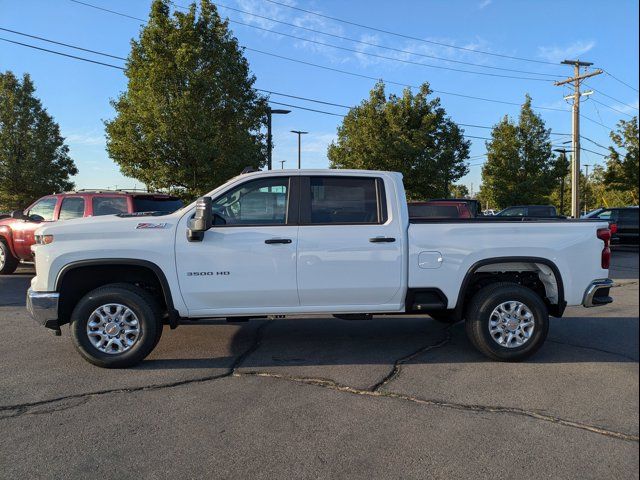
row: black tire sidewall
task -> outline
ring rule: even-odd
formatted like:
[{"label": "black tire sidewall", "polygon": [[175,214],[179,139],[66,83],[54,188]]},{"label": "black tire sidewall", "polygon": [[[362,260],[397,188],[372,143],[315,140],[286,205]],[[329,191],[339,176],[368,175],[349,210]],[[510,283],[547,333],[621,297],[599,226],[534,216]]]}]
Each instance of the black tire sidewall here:
[{"label": "black tire sidewall", "polygon": [[[78,302],[71,316],[71,332],[74,344],[82,356],[92,364],[107,368],[120,368],[127,367],[137,364],[148,355],[158,342],[158,330],[163,325],[158,326],[157,311],[145,296],[131,290],[117,287],[102,287],[89,293]],[[89,339],[86,330],[88,321],[92,312],[100,306],[109,303],[119,303],[131,309],[137,317],[140,325],[140,336],[135,345],[129,350],[121,354],[109,354],[102,352],[95,348]]]},{"label": "black tire sidewall", "polygon": [[[481,298],[476,312],[473,318],[471,327],[474,331],[475,342],[477,347],[489,350],[495,359],[510,361],[517,361],[528,357],[537,351],[542,345],[546,339],[549,327],[549,318],[546,306],[540,297],[534,292],[527,288],[515,284],[492,292]],[[499,304],[513,300],[522,302],[533,313],[535,325],[533,336],[521,347],[508,348],[500,345],[491,337],[488,326],[491,314]]]},{"label": "black tire sidewall", "polygon": [[13,273],[16,269],[20,261],[15,257],[13,255],[7,244],[2,240],[0,240],[0,249],[4,251],[5,260],[3,265],[0,264],[0,275]]}]

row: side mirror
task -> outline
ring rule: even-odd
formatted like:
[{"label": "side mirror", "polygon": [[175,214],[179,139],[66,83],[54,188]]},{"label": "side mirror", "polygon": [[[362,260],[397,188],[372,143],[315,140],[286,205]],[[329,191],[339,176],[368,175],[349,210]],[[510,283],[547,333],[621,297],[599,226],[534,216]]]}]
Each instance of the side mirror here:
[{"label": "side mirror", "polygon": [[26,216],[22,210],[15,210],[11,212],[11,218],[21,220],[28,220],[28,216]]},{"label": "side mirror", "polygon": [[205,232],[210,229],[213,223],[212,205],[212,201],[211,197],[200,197],[196,203],[196,210],[193,218],[189,220],[188,225],[187,238],[189,242],[202,241]]}]

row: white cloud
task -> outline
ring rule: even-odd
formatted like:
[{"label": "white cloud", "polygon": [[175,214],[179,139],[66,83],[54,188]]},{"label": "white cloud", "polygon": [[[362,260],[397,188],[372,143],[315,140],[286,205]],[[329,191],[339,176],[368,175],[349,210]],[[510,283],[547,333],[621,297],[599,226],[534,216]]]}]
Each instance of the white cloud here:
[{"label": "white cloud", "polygon": [[571,44],[563,47],[559,46],[542,46],[538,47],[538,57],[539,57],[551,62],[559,62],[566,59],[574,59],[588,52],[594,48],[596,44],[596,42],[592,40],[588,41],[583,41],[579,40],[574,42]]},{"label": "white cloud", "polygon": [[619,111],[623,113],[634,115],[638,115],[639,101],[637,98],[634,102],[627,104],[614,104],[612,107]]},{"label": "white cloud", "polygon": [[483,0],[479,3],[478,7],[479,9],[483,9],[489,6],[492,2],[492,0]]},{"label": "white cloud", "polygon": [[105,145],[105,137],[104,133],[98,133],[93,131],[91,132],[81,132],[71,133],[65,136],[65,142],[69,145],[83,145],[90,146],[101,145]]}]

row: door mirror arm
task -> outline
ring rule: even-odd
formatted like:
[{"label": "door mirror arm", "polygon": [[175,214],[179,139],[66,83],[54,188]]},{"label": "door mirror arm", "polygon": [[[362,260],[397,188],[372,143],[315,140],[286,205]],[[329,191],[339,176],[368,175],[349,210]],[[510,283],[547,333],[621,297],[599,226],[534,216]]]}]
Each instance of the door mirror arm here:
[{"label": "door mirror arm", "polygon": [[213,223],[212,202],[211,197],[200,197],[196,203],[196,210],[194,216],[188,221],[187,240],[190,242],[199,242],[203,240],[205,232],[210,229]]}]

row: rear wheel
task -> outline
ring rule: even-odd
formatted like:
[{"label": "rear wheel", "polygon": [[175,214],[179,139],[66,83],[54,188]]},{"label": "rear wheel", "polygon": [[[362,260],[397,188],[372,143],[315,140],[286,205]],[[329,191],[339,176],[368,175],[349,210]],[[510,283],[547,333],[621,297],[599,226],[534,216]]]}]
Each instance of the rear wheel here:
[{"label": "rear wheel", "polygon": [[74,345],[84,359],[95,365],[106,368],[123,368],[132,366],[143,360],[159,342],[163,327],[159,307],[153,296],[143,289],[129,284],[112,284],[95,289],[84,296],[75,307],[71,316],[71,332]]},{"label": "rear wheel", "polygon": [[525,359],[534,354],[543,344],[548,334],[549,322],[547,307],[541,298],[530,289],[513,283],[496,283],[483,288],[473,297],[467,309],[465,326],[468,337],[475,347],[482,353],[493,360],[506,361],[517,361]]},{"label": "rear wheel", "polygon": [[7,275],[13,273],[19,265],[19,259],[13,256],[10,249],[4,240],[0,240],[0,275]]}]

